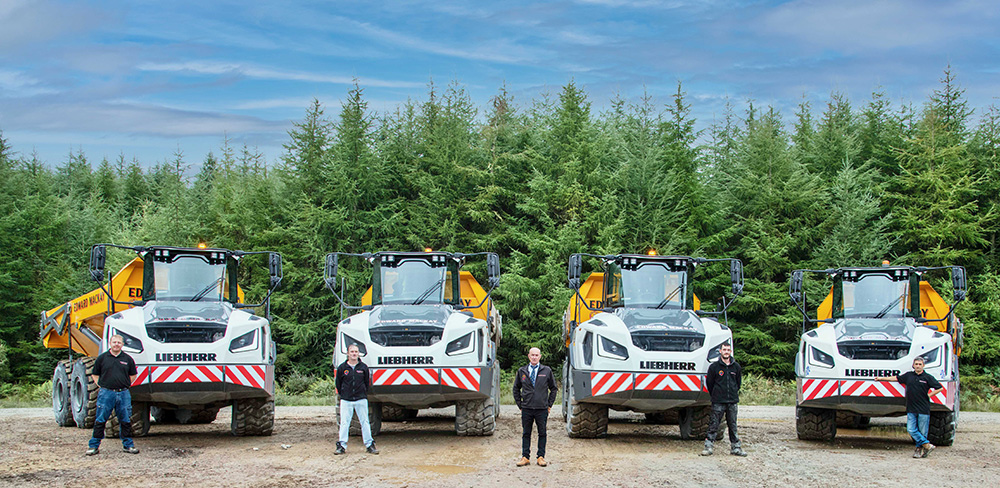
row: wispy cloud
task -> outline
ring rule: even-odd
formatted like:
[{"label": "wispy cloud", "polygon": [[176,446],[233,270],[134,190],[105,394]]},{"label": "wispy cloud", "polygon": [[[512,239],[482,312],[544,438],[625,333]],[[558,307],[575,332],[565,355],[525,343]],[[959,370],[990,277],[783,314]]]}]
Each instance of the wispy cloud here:
[{"label": "wispy cloud", "polygon": [[148,62],[139,64],[136,68],[142,71],[149,71],[212,75],[236,75],[259,79],[293,81],[349,85],[354,84],[356,79],[361,84],[366,86],[392,88],[414,88],[423,86],[423,83],[410,82],[340,75],[333,75],[301,71],[275,69],[238,63],[211,61],[185,61],[187,62],[166,63]]},{"label": "wispy cloud", "polygon": [[15,97],[28,97],[43,94],[55,93],[56,90],[43,86],[42,82],[23,72],[19,71],[6,70],[0,69],[0,96]]}]

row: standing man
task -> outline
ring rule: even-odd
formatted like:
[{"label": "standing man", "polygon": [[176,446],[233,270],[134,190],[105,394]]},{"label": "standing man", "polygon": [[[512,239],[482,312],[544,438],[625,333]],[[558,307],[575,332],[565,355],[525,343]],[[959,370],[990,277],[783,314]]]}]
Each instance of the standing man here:
[{"label": "standing man", "polygon": [[706,456],[713,454],[713,446],[723,414],[726,418],[732,455],[741,456],[748,455],[742,450],[737,433],[737,419],[739,396],[742,378],[742,369],[738,362],[732,357],[732,345],[728,341],[720,346],[720,358],[710,366],[706,378],[706,385],[711,397],[711,413],[704,450],[700,454]]},{"label": "standing man", "polygon": [[938,393],[943,389],[941,384],[932,376],[924,372],[924,358],[918,355],[912,362],[913,371],[897,376],[879,377],[875,380],[884,381],[897,381],[905,386],[906,409],[907,415],[907,430],[916,445],[913,458],[926,457],[936,447],[927,440],[930,418],[930,398]]},{"label": "standing man", "polygon": [[348,359],[337,367],[335,379],[336,388],[340,398],[340,425],[339,440],[334,455],[345,454],[350,430],[350,426],[353,416],[357,414],[362,432],[362,438],[368,453],[377,455],[379,452],[374,443],[369,422],[367,392],[370,386],[369,368],[360,359],[360,350],[356,344],[350,344],[347,349]]},{"label": "standing man", "polygon": [[548,464],[544,458],[545,454],[547,435],[546,431],[548,415],[556,398],[557,387],[550,367],[540,364],[541,353],[540,349],[532,347],[528,354],[529,364],[520,368],[517,372],[513,386],[513,398],[521,412],[523,433],[522,438],[522,457],[517,466],[525,466],[529,464],[530,448],[532,429],[533,424],[537,425],[538,432],[537,465],[544,467]]},{"label": "standing man", "polygon": [[116,414],[119,421],[119,430],[124,452],[138,455],[139,449],[134,447],[131,422],[132,404],[129,388],[137,375],[137,369],[133,359],[121,349],[124,343],[122,335],[115,335],[110,338],[110,348],[97,357],[91,371],[91,379],[100,386],[96,403],[96,416],[92,435],[86,455],[98,455],[101,441],[105,436],[106,423],[112,413]]}]

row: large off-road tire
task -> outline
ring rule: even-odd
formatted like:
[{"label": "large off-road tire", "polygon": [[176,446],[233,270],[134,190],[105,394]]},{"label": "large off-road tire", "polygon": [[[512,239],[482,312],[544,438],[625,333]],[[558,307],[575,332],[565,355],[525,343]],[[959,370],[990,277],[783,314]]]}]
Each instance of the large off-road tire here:
[{"label": "large off-road tire", "polygon": [[680,413],[678,409],[672,409],[667,411],[647,413],[644,414],[645,419],[645,423],[655,425],[678,425],[680,420]]},{"label": "large off-road tire", "polygon": [[[678,412],[678,423],[681,438],[685,440],[702,440],[706,439],[711,419],[711,406],[702,406],[700,407],[690,407],[682,409]],[[726,438],[727,420],[724,416],[720,421],[717,431],[716,437],[716,441]]]},{"label": "large off-road tire", "polygon": [[953,445],[955,439],[957,428],[957,417],[954,412],[931,412],[930,417],[930,421],[927,439],[933,444],[939,446],[949,446]]},{"label": "large off-road tire", "polygon": [[870,423],[870,417],[861,415],[853,412],[848,411],[838,410],[836,413],[836,422],[838,428],[859,429],[865,429],[869,427]]},{"label": "large off-road tire", "polygon": [[797,435],[800,440],[832,441],[835,437],[837,432],[836,411],[831,409],[820,409],[804,407],[796,407],[796,425]]},{"label": "large off-road tire", "polygon": [[159,424],[165,424],[178,423],[175,413],[177,412],[173,409],[163,408],[164,407],[151,406],[150,410],[152,422]]},{"label": "large off-road tire", "polygon": [[60,360],[55,367],[52,380],[52,398],[53,412],[56,423],[60,426],[74,426],[75,422],[72,414],[71,395],[71,382],[70,378],[72,363],[68,360]]},{"label": "large off-road tire", "polygon": [[568,380],[569,404],[566,417],[566,430],[569,437],[574,438],[598,438],[607,436],[609,413],[609,406],[575,401],[574,386],[572,379],[572,371],[570,371]]},{"label": "large off-road tire", "polygon": [[496,425],[494,397],[490,397],[482,400],[468,400],[456,402],[456,407],[455,430],[457,435],[462,436],[488,436],[494,433]]},{"label": "large off-road tire", "polygon": [[[377,403],[369,402],[369,422],[372,436],[374,437],[380,434],[382,423],[382,403]],[[357,415],[353,415],[350,424],[350,435],[354,435],[358,436],[362,435],[361,428]],[[341,418],[341,412],[339,396],[336,401],[337,425],[339,430]]]},{"label": "large off-road tire", "polygon": [[218,413],[220,409],[218,408],[200,408],[192,411],[191,417],[187,420],[186,424],[205,424],[214,422],[217,418]]},{"label": "large off-road tire", "polygon": [[418,409],[410,409],[394,404],[382,403],[382,413],[381,415],[382,421],[389,422],[396,422],[409,420],[417,417]]},{"label": "large off-road tire", "polygon": [[93,382],[90,376],[95,359],[88,357],[79,359],[73,363],[71,377],[71,388],[70,393],[72,414],[74,421],[78,427],[86,429],[93,428],[96,415],[96,404],[99,387]]},{"label": "large off-road tire", "polygon": [[232,409],[232,416],[231,431],[234,436],[271,436],[274,423],[274,399],[253,398],[255,399],[241,399],[234,402]]},{"label": "large off-road tire", "polygon": [[[132,432],[132,437],[142,437],[148,434],[150,423],[149,404],[140,402],[133,402],[131,414]],[[115,438],[119,437],[120,431],[120,424],[116,414],[112,413],[105,427],[105,435],[109,438]]]}]

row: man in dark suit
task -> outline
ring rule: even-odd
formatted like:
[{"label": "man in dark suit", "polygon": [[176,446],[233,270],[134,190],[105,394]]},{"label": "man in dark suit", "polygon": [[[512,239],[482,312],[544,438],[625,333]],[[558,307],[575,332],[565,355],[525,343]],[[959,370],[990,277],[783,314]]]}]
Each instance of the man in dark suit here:
[{"label": "man in dark suit", "polygon": [[521,412],[523,433],[522,438],[522,457],[517,466],[525,466],[530,464],[530,445],[533,423],[538,429],[537,464],[543,467],[548,464],[545,458],[547,417],[556,398],[557,388],[552,370],[547,366],[540,364],[541,353],[538,348],[531,348],[528,354],[529,364],[522,367],[517,372],[513,386],[513,396],[516,403]]}]

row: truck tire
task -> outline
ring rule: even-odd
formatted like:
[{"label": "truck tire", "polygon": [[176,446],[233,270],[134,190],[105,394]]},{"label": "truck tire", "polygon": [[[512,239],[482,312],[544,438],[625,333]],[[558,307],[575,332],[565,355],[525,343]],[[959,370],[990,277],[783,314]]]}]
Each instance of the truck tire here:
[{"label": "truck tire", "polygon": [[[369,402],[369,422],[372,436],[374,437],[379,435],[381,431],[382,421],[382,403],[377,403]],[[355,414],[350,422],[350,435],[362,435],[360,422]],[[341,414],[340,402],[338,396],[336,403],[337,424],[339,429]]]},{"label": "truck tire", "polygon": [[[702,406],[700,407],[690,407],[682,409],[678,412],[678,422],[681,440],[702,440],[706,439],[709,426],[711,419],[711,406]],[[716,441],[726,438],[727,425],[725,417],[723,417],[717,429]]]},{"label": "truck tire", "polygon": [[797,435],[800,440],[806,440],[831,441],[835,438],[837,430],[836,411],[831,409],[821,409],[802,407],[796,407],[796,425]]},{"label": "truck tire", "polygon": [[70,376],[72,363],[68,360],[62,360],[57,363],[54,370],[52,382],[52,398],[53,412],[57,425],[65,427],[76,425],[72,414],[71,397],[71,386]]},{"label": "truck tire", "polygon": [[165,424],[178,423],[175,413],[176,411],[172,409],[162,408],[164,407],[151,406],[150,409],[151,417],[152,421],[158,424]]},{"label": "truck tire", "polygon": [[186,424],[206,424],[214,422],[217,418],[218,413],[220,409],[218,408],[202,408],[193,410],[191,416],[187,421]]},{"label": "truck tire", "polygon": [[493,434],[496,426],[495,409],[495,404],[492,396],[482,400],[468,400],[456,402],[455,430],[457,435],[462,436],[489,436]]},{"label": "truck tire", "polygon": [[861,429],[866,429],[870,424],[870,417],[865,416],[849,411],[838,410],[836,413],[836,422],[838,428]]},{"label": "truck tire", "polygon": [[274,422],[274,399],[253,398],[236,400],[233,404],[231,429],[233,436],[271,436]]},{"label": "truck tire", "polygon": [[99,386],[91,380],[90,376],[95,358],[86,357],[80,359],[73,363],[71,377],[71,388],[70,393],[72,414],[74,421],[78,427],[85,429],[93,428],[96,415],[96,404]]},{"label": "truck tire", "polygon": [[659,412],[645,413],[645,423],[655,425],[679,425],[680,414],[677,408],[665,411]]},{"label": "truck tire", "polygon": [[953,445],[957,429],[957,417],[954,412],[931,412],[930,417],[930,421],[927,439],[933,444],[939,446],[949,446]]},{"label": "truck tire", "polygon": [[382,413],[381,415],[382,421],[395,422],[410,420],[416,417],[418,412],[418,409],[410,409],[394,404],[382,403]]},{"label": "truck tire", "polygon": [[[142,437],[148,434],[150,423],[149,404],[141,402],[133,402],[131,415],[132,433],[132,437]],[[106,437],[111,438],[118,438],[120,434],[120,424],[116,414],[113,413],[106,424],[105,433]]]},{"label": "truck tire", "polygon": [[564,361],[562,373],[562,389],[561,393],[562,399],[561,404],[563,421],[566,423],[569,409],[569,398],[570,400],[569,387],[568,374],[570,366],[569,365],[569,358],[567,357]]},{"label": "truck tire", "polygon": [[590,403],[576,402],[574,393],[575,389],[572,379],[572,374],[570,370],[568,381],[569,403],[566,419],[566,430],[569,437],[574,438],[596,438],[605,437],[607,433],[609,414],[608,406]]}]

